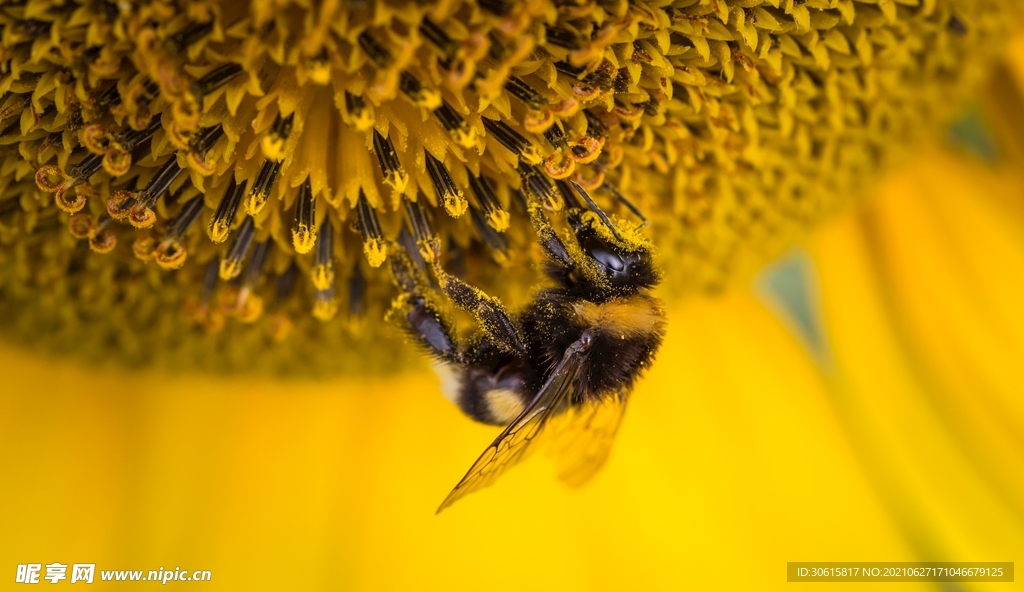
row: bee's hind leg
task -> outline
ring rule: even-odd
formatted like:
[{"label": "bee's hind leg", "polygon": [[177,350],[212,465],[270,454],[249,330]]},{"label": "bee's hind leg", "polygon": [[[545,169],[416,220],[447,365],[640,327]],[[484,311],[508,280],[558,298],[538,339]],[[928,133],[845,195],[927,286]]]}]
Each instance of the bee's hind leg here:
[{"label": "bee's hind leg", "polygon": [[516,326],[499,300],[491,296],[444,271],[439,260],[439,243],[435,240],[430,243],[433,253],[431,264],[442,291],[457,307],[474,316],[485,333],[492,338],[498,348],[517,355],[526,355],[527,348]]},{"label": "bee's hind leg", "polygon": [[417,342],[437,358],[444,361],[457,364],[462,363],[463,357],[455,337],[454,324],[441,313],[439,308],[432,301],[430,288],[425,277],[402,249],[395,249],[389,258],[392,275],[402,294],[394,301],[387,317],[396,321]]}]

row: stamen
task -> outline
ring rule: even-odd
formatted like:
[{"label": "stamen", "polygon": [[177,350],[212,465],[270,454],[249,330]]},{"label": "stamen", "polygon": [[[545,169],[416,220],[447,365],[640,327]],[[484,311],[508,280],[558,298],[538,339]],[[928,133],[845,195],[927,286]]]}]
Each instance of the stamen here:
[{"label": "stamen", "polygon": [[189,46],[208,34],[213,30],[214,20],[208,22],[195,25],[170,36],[164,41],[164,48],[170,55],[178,54]]},{"label": "stamen", "polygon": [[511,10],[512,6],[503,0],[481,0],[477,3],[484,9],[497,16],[505,16]]},{"label": "stamen", "polygon": [[218,125],[205,128],[195,135],[190,143],[190,148],[187,156],[187,160],[191,168],[197,172],[205,176],[212,175],[215,171],[215,167],[205,162],[206,155],[209,150],[224,134],[222,126]]},{"label": "stamen", "polygon": [[312,282],[318,290],[326,290],[333,286],[335,276],[333,258],[333,229],[329,219],[325,219],[319,230],[316,245],[315,263],[311,275]]},{"label": "stamen", "polygon": [[367,108],[365,103],[361,96],[351,94],[345,91],[346,110],[351,117],[353,127],[358,131],[367,131],[373,124],[373,115],[371,109]]},{"label": "stamen", "polygon": [[357,211],[360,229],[362,236],[364,253],[371,267],[379,267],[385,260],[387,256],[387,246],[375,211],[369,204],[361,188],[357,204]]},{"label": "stamen", "polygon": [[523,80],[515,76],[509,76],[504,86],[505,90],[519,99],[532,109],[541,110],[547,107],[547,102],[544,97]]},{"label": "stamen", "polygon": [[217,284],[219,277],[218,271],[220,266],[219,258],[215,255],[208,264],[206,269],[201,292],[201,301],[205,307],[211,300]]},{"label": "stamen", "polygon": [[588,109],[584,109],[583,112],[587,122],[587,135],[596,138],[603,138],[607,132],[607,127],[599,117]]},{"label": "stamen", "polygon": [[449,58],[455,53],[456,45],[446,33],[439,27],[427,18],[424,18],[419,25],[419,31],[426,38],[437,48],[444,57]]},{"label": "stamen", "polygon": [[246,189],[246,182],[237,183],[232,175],[228,185],[208,228],[208,234],[212,242],[221,243],[226,239],[234,222],[238,208]]},{"label": "stamen", "polygon": [[283,162],[277,161],[265,160],[259,171],[256,179],[247,196],[246,203],[246,207],[247,213],[251,216],[258,215],[266,205]]},{"label": "stamen", "polygon": [[546,36],[546,40],[551,44],[571,50],[576,50],[581,48],[581,40],[576,34],[561,28],[545,25]]},{"label": "stamen", "polygon": [[187,202],[169,225],[160,244],[157,248],[155,258],[157,264],[166,269],[176,269],[181,267],[187,258],[187,250],[180,244],[180,240],[198,217],[199,214],[205,207],[202,195],[197,195]]},{"label": "stamen", "polygon": [[546,176],[540,171],[534,167],[520,163],[518,170],[523,183],[524,190],[546,207],[551,210],[556,212],[561,210],[563,206],[563,202]]},{"label": "stamen", "polygon": [[335,289],[333,285],[328,290],[319,290],[315,292],[312,315],[319,320],[325,322],[330,320],[337,314],[337,301],[335,297]]},{"label": "stamen", "polygon": [[545,137],[555,148],[567,148],[567,139],[560,123],[556,123],[543,133]]},{"label": "stamen", "polygon": [[315,216],[315,200],[311,187],[310,180],[308,176],[300,187],[296,202],[295,218],[292,231],[293,247],[297,253],[304,254],[310,251],[316,241]]},{"label": "stamen", "polygon": [[257,244],[253,250],[253,254],[245,271],[235,307],[239,320],[245,323],[250,323],[256,320],[263,312],[263,303],[261,298],[253,294],[262,272],[272,240],[268,239]]},{"label": "stamen", "polygon": [[489,182],[484,176],[476,177],[469,174],[469,182],[485,217],[487,225],[497,232],[503,232],[509,227],[510,221],[510,213],[504,209],[491,187]]},{"label": "stamen", "polygon": [[441,104],[442,100],[440,94],[435,90],[424,87],[416,77],[406,71],[401,71],[399,78],[399,88],[414,104],[429,109],[437,109]]},{"label": "stamen", "polygon": [[456,186],[445,166],[428,151],[424,150],[427,171],[433,184],[437,197],[442,200],[447,213],[454,218],[460,217],[466,210],[468,203],[461,189]]},{"label": "stamen", "polygon": [[576,198],[574,193],[567,182],[564,180],[556,180],[555,183],[567,207],[571,209],[582,209],[582,205]]},{"label": "stamen", "polygon": [[299,269],[294,260],[285,271],[277,278],[275,290],[275,306],[279,308],[285,304],[291,295],[299,273]]},{"label": "stamen", "polygon": [[610,230],[615,238],[622,241],[622,238],[615,227],[610,220],[607,215],[596,203],[585,189],[578,183],[576,181],[570,180],[572,185],[587,204],[597,215],[600,219]]},{"label": "stamen", "polygon": [[[426,271],[426,261],[414,237],[409,233],[407,225],[403,224],[398,237],[398,243],[409,257],[421,271]],[[394,268],[395,263],[399,258],[392,258],[392,267]],[[406,288],[407,291],[415,288]],[[432,252],[428,254],[432,257]]]},{"label": "stamen", "polygon": [[492,254],[497,262],[502,263],[506,262],[508,259],[509,242],[506,236],[494,230],[485,219],[484,215],[479,208],[471,206],[470,211],[472,220],[477,231],[480,236],[492,251]]},{"label": "stamen", "polygon": [[221,87],[243,71],[242,65],[232,63],[216,68],[208,73],[196,82],[192,88],[192,93],[195,97],[197,101],[207,94]]},{"label": "stamen", "polygon": [[406,211],[410,226],[412,229],[416,246],[424,258],[431,257],[430,245],[436,238],[427,213],[418,201],[413,201],[407,197],[403,200],[404,202]]},{"label": "stamen", "polygon": [[451,135],[456,144],[466,148],[471,148],[475,146],[475,135],[473,130],[457,112],[444,100],[441,105],[433,112],[447,132]]},{"label": "stamen", "polygon": [[536,147],[525,138],[509,126],[500,120],[496,120],[480,117],[487,132],[491,135],[502,145],[522,160],[530,164],[539,164],[542,159]]},{"label": "stamen", "polygon": [[404,193],[408,183],[409,177],[399,161],[390,137],[386,138],[382,136],[374,128],[373,133],[373,145],[383,177],[385,183],[398,193]]},{"label": "stamen", "polygon": [[392,63],[393,59],[389,51],[366,32],[365,31],[358,36],[358,41],[359,45],[378,69],[385,69]]},{"label": "stamen", "polygon": [[228,249],[226,256],[220,263],[219,274],[223,280],[229,280],[238,276],[242,269],[242,263],[252,244],[255,236],[255,230],[254,219],[251,217],[246,217],[239,229]]},{"label": "stamen", "polygon": [[149,126],[142,130],[136,130],[130,127],[120,133],[104,154],[102,160],[102,167],[113,176],[121,176],[129,172],[132,162],[131,152],[143,142],[147,140],[161,127],[160,119],[154,119]]},{"label": "stamen", "polygon": [[350,319],[356,320],[361,318],[365,315],[366,309],[366,297],[367,283],[357,259],[353,266],[353,270],[348,283],[349,293],[348,312]]},{"label": "stamen", "polygon": [[293,128],[294,112],[283,118],[278,114],[270,130],[261,140],[261,147],[263,155],[267,159],[278,161],[284,159],[285,155],[285,144]]},{"label": "stamen", "polygon": [[129,223],[136,228],[148,228],[156,222],[156,216],[152,209],[159,197],[164,194],[183,170],[178,163],[177,159],[173,155],[158,171],[142,190],[134,196],[134,202],[128,216]]}]

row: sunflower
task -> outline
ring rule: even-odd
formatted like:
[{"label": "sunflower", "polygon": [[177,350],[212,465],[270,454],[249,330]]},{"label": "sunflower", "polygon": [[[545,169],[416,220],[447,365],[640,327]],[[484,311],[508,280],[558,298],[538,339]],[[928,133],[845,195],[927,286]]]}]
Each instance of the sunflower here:
[{"label": "sunflower", "polygon": [[528,209],[539,208],[555,217],[566,208],[589,207],[645,228],[667,255],[669,288],[678,294],[720,289],[777,254],[809,227],[851,200],[932,122],[950,113],[981,76],[1010,28],[1011,0],[909,2],[833,0],[622,2],[266,2],[123,3],[33,0],[0,8],[4,161],[0,174],[0,273],[6,333],[25,342],[130,364],[299,373],[331,373],[389,367],[403,349],[381,320],[395,293],[386,260],[397,249],[416,259],[437,239],[444,265],[513,305],[522,302],[538,279]]},{"label": "sunflower", "polygon": [[[96,562],[99,569],[210,569],[219,589],[545,589],[782,588],[787,560],[1002,560],[1024,547],[1024,420],[1015,365],[1024,353],[1024,324],[1016,300],[1024,262],[1020,125],[1024,51],[995,62],[1016,15],[1013,2],[696,1],[647,4],[378,3],[233,5],[196,3],[182,11],[101,3],[4,5],[8,101],[42,98],[4,132],[13,152],[3,160],[0,268],[4,337],[49,349],[42,354],[3,344],[4,395],[0,397],[0,467],[9,485],[0,496],[6,562]],[[527,208],[537,204],[558,222],[559,210],[585,205],[584,195],[621,221],[647,219],[670,282],[670,330],[658,362],[637,390],[608,470],[581,494],[562,490],[542,461],[523,466],[494,488],[435,520],[431,511],[492,430],[468,423],[436,396],[436,379],[415,369],[385,379],[373,371],[400,366],[402,347],[379,322],[394,292],[385,264],[395,248],[414,255],[428,236],[443,240],[446,265],[513,303],[535,283]],[[986,101],[949,134],[973,154],[928,141],[943,119],[978,88]],[[125,364],[248,369],[235,377],[122,368]],[[60,118],[53,64],[83,113],[81,123]],[[316,380],[258,376],[264,370],[337,373],[358,366],[360,374]],[[884,178],[876,198],[829,223],[825,220]],[[222,243],[212,240],[225,198],[237,208]],[[238,141],[228,132],[230,90],[240,97]],[[202,82],[229,63],[241,69],[209,92]],[[93,155],[101,168],[81,183],[74,168]],[[155,199],[146,189],[176,167],[182,170]],[[169,137],[194,113],[199,120],[178,146]],[[575,157],[589,137],[600,145],[589,164]],[[125,151],[124,138],[151,128],[151,136]],[[557,109],[571,95],[579,110],[564,117]],[[337,167],[301,167],[317,158],[335,158]],[[651,72],[672,67],[667,89]],[[118,96],[118,105],[100,105],[103,89]],[[322,139],[336,132],[356,147]],[[532,89],[547,107],[523,99]]]}]

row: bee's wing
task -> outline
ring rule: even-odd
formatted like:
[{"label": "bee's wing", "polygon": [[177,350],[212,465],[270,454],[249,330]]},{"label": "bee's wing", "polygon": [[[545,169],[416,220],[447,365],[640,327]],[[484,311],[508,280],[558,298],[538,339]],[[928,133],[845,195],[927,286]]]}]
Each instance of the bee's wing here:
[{"label": "bee's wing", "polygon": [[558,478],[571,487],[582,486],[597,473],[606,461],[625,412],[627,401],[627,393],[617,392],[603,398],[575,405],[555,420],[549,429],[551,433],[549,453],[556,458],[558,466]]},{"label": "bee's wing", "polygon": [[570,346],[537,394],[524,410],[491,444],[480,456],[462,479],[442,503],[437,511],[441,511],[468,494],[491,485],[505,470],[524,459],[551,418],[566,407],[578,383],[584,359],[589,348],[589,340],[584,344],[582,339]]}]

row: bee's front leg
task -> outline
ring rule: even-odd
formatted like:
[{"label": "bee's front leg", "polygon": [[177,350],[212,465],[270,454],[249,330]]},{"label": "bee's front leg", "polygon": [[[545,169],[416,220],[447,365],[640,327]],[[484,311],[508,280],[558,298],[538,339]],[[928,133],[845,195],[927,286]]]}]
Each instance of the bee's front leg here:
[{"label": "bee's front leg", "polygon": [[491,296],[444,271],[439,261],[439,243],[435,240],[430,244],[433,251],[432,266],[442,291],[447,295],[456,306],[474,316],[482,329],[493,339],[496,346],[510,353],[525,356],[527,352],[527,347],[518,329],[499,300]]},{"label": "bee's front leg", "polygon": [[442,314],[441,309],[432,302],[431,291],[427,287],[426,279],[415,265],[401,249],[394,249],[394,253],[390,258],[392,275],[396,283],[403,293],[393,304],[387,315],[388,319],[393,319],[416,341],[436,357],[444,361],[459,364],[463,362],[463,354],[455,337],[454,324]]}]

